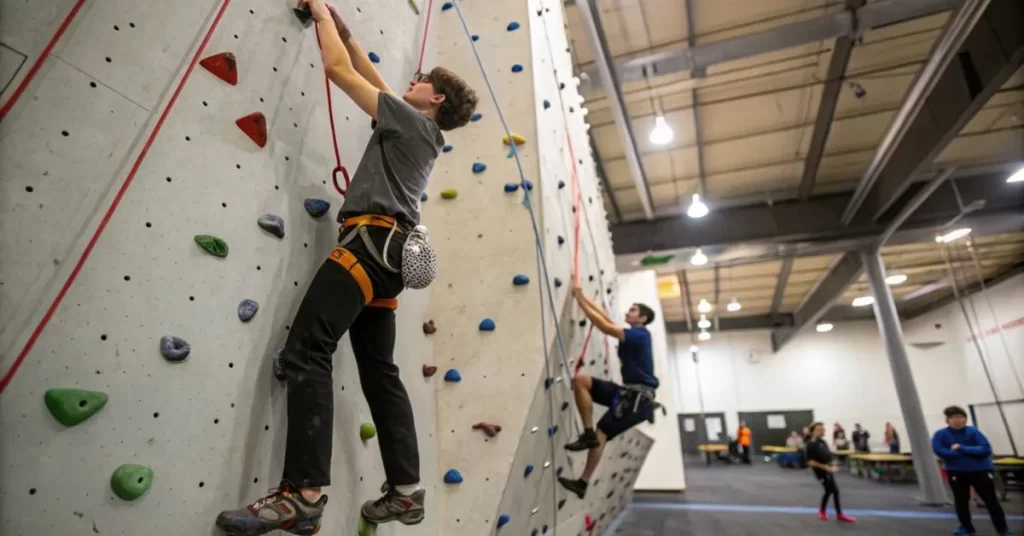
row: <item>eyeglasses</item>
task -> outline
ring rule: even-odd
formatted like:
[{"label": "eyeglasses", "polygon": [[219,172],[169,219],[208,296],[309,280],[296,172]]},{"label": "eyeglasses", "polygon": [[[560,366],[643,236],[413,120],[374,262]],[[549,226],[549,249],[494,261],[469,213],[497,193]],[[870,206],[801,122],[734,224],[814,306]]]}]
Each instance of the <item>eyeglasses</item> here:
[{"label": "eyeglasses", "polygon": [[413,77],[413,83],[426,83],[430,82],[430,75],[420,72],[416,72]]}]

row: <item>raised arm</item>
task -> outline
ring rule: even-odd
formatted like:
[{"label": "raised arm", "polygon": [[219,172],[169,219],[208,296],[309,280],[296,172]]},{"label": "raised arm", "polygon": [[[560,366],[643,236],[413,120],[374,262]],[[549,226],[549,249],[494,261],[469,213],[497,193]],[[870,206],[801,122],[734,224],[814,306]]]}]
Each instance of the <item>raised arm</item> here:
[{"label": "raised arm", "polygon": [[309,5],[312,14],[320,28],[320,45],[325,71],[329,79],[351,98],[366,113],[373,118],[377,118],[379,94],[381,90],[374,86],[356,70],[349,52],[343,43],[334,22],[332,15],[321,0],[300,0],[300,5]]},{"label": "raised arm", "polygon": [[577,300],[589,320],[604,334],[615,337],[621,340],[625,338],[625,332],[623,327],[615,324],[598,308],[588,299],[583,294],[581,287],[575,287],[573,290],[573,295]]},{"label": "raised arm", "polygon": [[394,91],[389,87],[366,53],[362,50],[357,41],[353,38],[350,30],[333,7],[328,6],[333,21],[337,29],[340,38],[350,56],[354,69],[367,81],[372,85],[381,91],[394,95]]}]

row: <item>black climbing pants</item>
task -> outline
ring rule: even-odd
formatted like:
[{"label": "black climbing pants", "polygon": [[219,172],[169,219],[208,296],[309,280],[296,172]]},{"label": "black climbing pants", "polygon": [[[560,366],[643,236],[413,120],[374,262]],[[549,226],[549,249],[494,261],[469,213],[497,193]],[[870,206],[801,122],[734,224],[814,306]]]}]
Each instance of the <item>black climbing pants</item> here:
[{"label": "black climbing pants", "polygon": [[824,493],[821,500],[820,509],[822,511],[826,510],[829,498],[832,497],[834,501],[835,509],[838,515],[842,513],[839,496],[839,491],[832,473],[823,470],[815,469],[815,474],[824,489]]},{"label": "black climbing pants", "polygon": [[[403,289],[402,277],[379,265],[370,255],[365,244],[358,238],[343,248],[335,248],[311,281],[292,324],[282,357],[287,383],[288,430],[283,478],[300,488],[330,485],[334,414],[333,355],[342,336],[348,331],[358,368],[361,386],[378,433],[378,443],[387,480],[393,486],[419,483],[419,457],[414,418],[409,398],[394,361],[393,353],[396,336],[395,299]],[[392,267],[400,267],[405,234],[397,232],[393,235],[388,252],[383,251],[389,229],[367,226],[370,236]],[[366,291],[372,292],[372,301],[368,302]]]},{"label": "black climbing pants", "polygon": [[992,472],[985,471],[971,472],[958,472],[950,471],[948,474],[950,486],[953,492],[956,512],[961,526],[973,532],[972,518],[970,510],[971,487],[982,500],[986,506],[997,533],[1001,534],[1009,530],[1004,512],[998,500],[994,483],[994,477]]}]

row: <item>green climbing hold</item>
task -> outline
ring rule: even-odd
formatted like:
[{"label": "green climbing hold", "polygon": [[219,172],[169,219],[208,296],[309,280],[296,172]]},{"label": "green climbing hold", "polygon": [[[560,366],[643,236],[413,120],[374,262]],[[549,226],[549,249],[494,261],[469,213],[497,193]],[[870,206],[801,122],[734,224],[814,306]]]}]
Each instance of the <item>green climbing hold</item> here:
[{"label": "green climbing hold", "polygon": [[441,195],[443,199],[454,199],[458,196],[457,190],[453,189],[446,189],[441,191]]},{"label": "green climbing hold", "polygon": [[101,392],[70,388],[53,388],[46,391],[44,398],[45,404],[53,416],[60,422],[68,427],[74,426],[86,420],[104,407],[108,400],[108,394]]},{"label": "green climbing hold", "polygon": [[124,464],[117,468],[114,472],[111,478],[111,487],[117,496],[126,501],[132,501],[142,496],[149,488],[152,482],[154,474],[151,468],[142,465],[132,464]]},{"label": "green climbing hold", "polygon": [[194,238],[195,242],[205,251],[210,254],[217,257],[223,258],[228,255],[228,246],[225,241],[217,237],[210,235],[196,235]]},{"label": "green climbing hold", "polygon": [[376,430],[374,424],[370,423],[363,423],[360,427],[360,437],[364,442],[376,436]]},{"label": "green climbing hold", "polygon": [[357,532],[358,536],[373,536],[376,534],[377,524],[376,524],[365,519],[361,515],[359,522]]}]

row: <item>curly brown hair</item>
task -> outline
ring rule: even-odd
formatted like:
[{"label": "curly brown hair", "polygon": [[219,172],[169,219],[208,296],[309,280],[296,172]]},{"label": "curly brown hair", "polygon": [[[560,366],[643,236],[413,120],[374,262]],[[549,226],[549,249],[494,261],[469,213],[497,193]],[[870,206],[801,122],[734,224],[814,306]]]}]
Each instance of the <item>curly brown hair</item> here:
[{"label": "curly brown hair", "polygon": [[441,130],[448,131],[463,126],[468,123],[474,112],[478,103],[478,98],[474,90],[469,87],[467,83],[453,72],[443,67],[435,67],[429,74],[430,80],[435,92],[444,95],[445,99],[442,103],[436,115],[435,120]]}]

